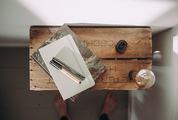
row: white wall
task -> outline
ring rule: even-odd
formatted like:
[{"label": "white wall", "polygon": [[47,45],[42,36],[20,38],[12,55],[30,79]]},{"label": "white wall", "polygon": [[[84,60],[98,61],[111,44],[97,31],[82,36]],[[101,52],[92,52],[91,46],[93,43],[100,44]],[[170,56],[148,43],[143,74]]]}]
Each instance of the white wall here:
[{"label": "white wall", "polygon": [[171,0],[126,0],[122,1],[114,0],[82,0],[74,0],[76,1],[70,0],[0,0],[0,46],[27,46],[29,37],[29,29],[31,25],[61,25],[64,23],[102,23],[111,24],[134,25],[148,25],[152,26],[154,31],[159,31],[173,26],[178,23],[178,18],[177,14],[178,9],[177,5],[177,1]]}]

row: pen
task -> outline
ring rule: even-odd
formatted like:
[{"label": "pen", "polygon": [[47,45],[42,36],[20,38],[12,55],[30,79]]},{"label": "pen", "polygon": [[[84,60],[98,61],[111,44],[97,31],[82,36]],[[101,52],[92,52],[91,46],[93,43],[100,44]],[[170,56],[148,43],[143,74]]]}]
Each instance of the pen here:
[{"label": "pen", "polygon": [[50,64],[54,66],[55,68],[59,70],[68,77],[72,80],[78,84],[82,84],[81,83],[85,78],[85,77],[75,70],[68,66],[64,63],[58,59],[54,57],[53,58],[50,62]]}]

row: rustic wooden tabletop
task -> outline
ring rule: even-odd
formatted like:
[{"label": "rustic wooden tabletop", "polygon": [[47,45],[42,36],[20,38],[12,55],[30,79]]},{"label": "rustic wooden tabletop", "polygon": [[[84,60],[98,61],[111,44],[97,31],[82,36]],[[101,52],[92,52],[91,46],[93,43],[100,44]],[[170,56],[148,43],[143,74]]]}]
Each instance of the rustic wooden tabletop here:
[{"label": "rustic wooden tabletop", "polygon": [[[122,90],[135,90],[140,88],[137,85],[134,80],[130,80],[128,75],[130,71],[138,71],[141,69],[151,69],[152,63],[152,35],[150,27],[140,27],[118,26],[114,26],[116,27],[110,26],[73,26],[71,28],[85,45],[91,49],[97,56],[101,58],[106,66],[107,70],[96,82],[94,89]],[[30,31],[29,59],[30,83],[30,90],[40,91],[47,90],[57,90],[57,89],[53,81],[43,69],[31,58],[31,54],[46,40],[56,32],[59,26],[31,26]],[[116,44],[121,40],[125,40],[127,43],[127,47],[124,53],[118,53],[115,49]]]}]

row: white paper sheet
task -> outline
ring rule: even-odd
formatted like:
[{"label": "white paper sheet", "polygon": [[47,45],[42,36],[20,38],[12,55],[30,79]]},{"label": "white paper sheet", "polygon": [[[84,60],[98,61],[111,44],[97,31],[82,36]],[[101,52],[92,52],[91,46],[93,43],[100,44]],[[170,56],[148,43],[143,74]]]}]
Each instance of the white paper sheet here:
[{"label": "white paper sheet", "polygon": [[[87,89],[93,86],[94,86],[95,83],[79,51],[71,35],[68,35],[44,47],[39,49],[41,55],[57,87],[64,100],[65,100]],[[80,84],[77,84],[54,67],[50,64],[51,59],[57,55],[62,61],[63,61],[68,65],[85,76],[85,80]]]}]

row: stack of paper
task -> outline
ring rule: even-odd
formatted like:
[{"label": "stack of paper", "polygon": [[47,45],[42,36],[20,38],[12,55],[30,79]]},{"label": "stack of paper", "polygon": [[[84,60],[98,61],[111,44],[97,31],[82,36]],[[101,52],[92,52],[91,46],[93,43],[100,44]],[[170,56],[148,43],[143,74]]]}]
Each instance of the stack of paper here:
[{"label": "stack of paper", "polygon": [[[32,56],[43,68],[51,77],[54,81],[60,93],[64,100],[65,100],[89,88],[93,86],[94,86],[95,82],[94,80],[96,80],[105,70],[105,66],[97,56],[91,52],[91,50],[86,47],[76,36],[67,25],[62,25],[64,26],[60,27],[58,31],[41,46]],[[55,58],[63,63],[75,72],[78,73],[82,76],[84,76],[84,78],[80,84],[78,84],[72,80],[71,79],[68,75],[63,73],[60,69],[56,69],[55,67],[50,64],[50,61],[54,58]]]}]

